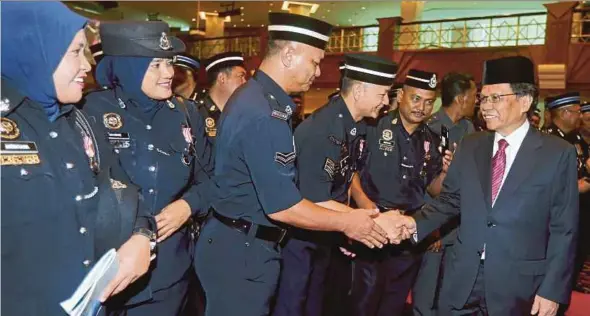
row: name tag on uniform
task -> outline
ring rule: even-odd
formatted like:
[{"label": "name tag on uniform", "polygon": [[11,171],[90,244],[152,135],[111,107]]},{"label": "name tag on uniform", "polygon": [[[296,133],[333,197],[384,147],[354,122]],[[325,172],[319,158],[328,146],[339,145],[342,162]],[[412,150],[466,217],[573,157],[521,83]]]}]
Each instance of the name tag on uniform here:
[{"label": "name tag on uniform", "polygon": [[27,165],[38,164],[41,162],[40,160],[37,146],[35,142],[25,141],[3,141],[0,145],[0,153],[1,161],[0,165]]},{"label": "name tag on uniform", "polygon": [[114,148],[119,149],[125,149],[130,147],[130,138],[129,133],[120,133],[108,132],[108,138],[110,143]]},{"label": "name tag on uniform", "polygon": [[286,121],[289,119],[289,115],[288,114],[277,110],[273,110],[271,114],[272,117]]},{"label": "name tag on uniform", "polygon": [[392,152],[394,148],[394,142],[392,141],[387,141],[383,139],[380,139],[379,142],[379,150],[390,152]]}]

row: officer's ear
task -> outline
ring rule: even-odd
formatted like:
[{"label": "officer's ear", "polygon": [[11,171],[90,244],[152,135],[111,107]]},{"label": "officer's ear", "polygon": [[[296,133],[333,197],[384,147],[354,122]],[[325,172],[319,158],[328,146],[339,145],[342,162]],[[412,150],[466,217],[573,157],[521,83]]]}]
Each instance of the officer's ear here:
[{"label": "officer's ear", "polygon": [[297,49],[297,44],[294,42],[288,42],[281,48],[280,55],[281,61],[284,67],[287,68],[291,68],[295,60],[295,56]]},{"label": "officer's ear", "polygon": [[399,105],[402,101],[404,93],[405,92],[403,88],[399,89],[396,96],[396,100]]},{"label": "officer's ear", "polygon": [[217,75],[217,77],[216,82],[220,84],[224,84],[227,79],[227,77],[224,71],[219,71]]},{"label": "officer's ear", "polygon": [[352,88],[353,97],[355,101],[358,101],[363,97],[364,93],[365,86],[364,83],[357,81],[355,81]]}]

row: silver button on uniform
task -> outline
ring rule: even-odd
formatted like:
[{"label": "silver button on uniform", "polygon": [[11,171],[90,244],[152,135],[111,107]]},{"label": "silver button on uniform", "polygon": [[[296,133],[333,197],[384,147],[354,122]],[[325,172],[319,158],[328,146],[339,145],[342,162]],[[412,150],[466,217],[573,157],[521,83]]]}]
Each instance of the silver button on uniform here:
[{"label": "silver button on uniform", "polygon": [[87,231],[88,230],[84,227],[81,227],[79,230],[80,234],[84,235]]},{"label": "silver button on uniform", "polygon": [[154,145],[153,144],[149,144],[148,146],[148,150],[152,151],[154,149]]},{"label": "silver button on uniform", "polygon": [[68,163],[70,162],[66,163],[66,167],[67,169],[71,169],[75,166],[74,165],[73,163]]},{"label": "silver button on uniform", "polygon": [[57,138],[58,134],[57,132],[53,131],[52,130],[49,134],[50,137],[53,138]]},{"label": "silver button on uniform", "polygon": [[155,166],[151,166],[147,169],[151,172],[154,172],[156,170]]},{"label": "silver button on uniform", "polygon": [[77,195],[75,198],[76,201],[81,201],[82,200],[82,196],[81,195]]},{"label": "silver button on uniform", "polygon": [[150,189],[147,191],[151,194],[155,193],[154,192],[154,189]]},{"label": "silver button on uniform", "polygon": [[90,265],[91,261],[87,259],[83,261],[83,265],[86,267],[88,267]]},{"label": "silver button on uniform", "polygon": [[153,129],[152,128],[152,126],[150,125],[146,125],[146,129],[149,130]]}]

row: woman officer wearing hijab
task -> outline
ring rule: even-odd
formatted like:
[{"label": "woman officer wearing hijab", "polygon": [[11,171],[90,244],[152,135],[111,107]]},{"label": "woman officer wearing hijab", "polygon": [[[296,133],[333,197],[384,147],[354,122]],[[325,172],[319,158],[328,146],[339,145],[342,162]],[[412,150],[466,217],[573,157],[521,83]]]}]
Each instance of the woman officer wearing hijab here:
[{"label": "woman officer wearing hijab", "polygon": [[101,122],[114,151],[118,155],[120,164],[135,184],[140,187],[143,202],[155,216],[157,224],[158,254],[147,276],[134,284],[120,296],[119,301],[108,306],[114,315],[178,315],[186,303],[189,269],[191,265],[192,235],[186,224],[191,215],[205,214],[208,208],[205,204],[203,191],[209,178],[205,171],[209,168],[209,146],[206,139],[203,122],[193,106],[186,106],[180,97],[173,97],[171,86],[173,75],[173,57],[185,50],[185,45],[177,38],[169,35],[169,26],[163,22],[101,22],[100,31],[104,56],[97,66],[96,77],[99,84],[111,89],[89,93],[83,108],[94,121]]},{"label": "woman officer wearing hijab", "polygon": [[[85,76],[91,68],[83,53],[87,44],[84,29],[86,20],[70,11],[60,2],[2,2],[1,7],[2,64],[1,75],[1,147],[2,219],[1,223],[2,315],[65,315],[60,303],[70,297],[97,260],[110,248],[118,248],[119,271],[103,298],[117,293],[138,277],[147,271],[150,260],[150,242],[142,233],[150,229],[149,214],[137,218],[137,189],[130,193],[136,206],[120,210],[118,196],[129,196],[131,187],[122,182],[110,179],[109,157],[85,116],[71,105],[81,99]],[[119,233],[124,224],[129,224],[129,234],[118,242]],[[123,214],[133,216],[124,222]]]}]

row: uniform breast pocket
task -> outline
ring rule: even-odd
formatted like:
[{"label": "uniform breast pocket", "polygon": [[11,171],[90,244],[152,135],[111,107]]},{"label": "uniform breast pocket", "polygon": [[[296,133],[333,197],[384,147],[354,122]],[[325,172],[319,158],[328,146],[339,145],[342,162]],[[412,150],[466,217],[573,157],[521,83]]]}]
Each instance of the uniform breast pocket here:
[{"label": "uniform breast pocket", "polygon": [[60,198],[64,198],[58,190],[59,186],[53,173],[50,169],[42,165],[24,165],[20,166],[2,166],[1,184],[2,186],[2,227],[24,224],[30,224],[36,222],[43,222],[49,218],[57,216],[57,212],[59,209]]}]

